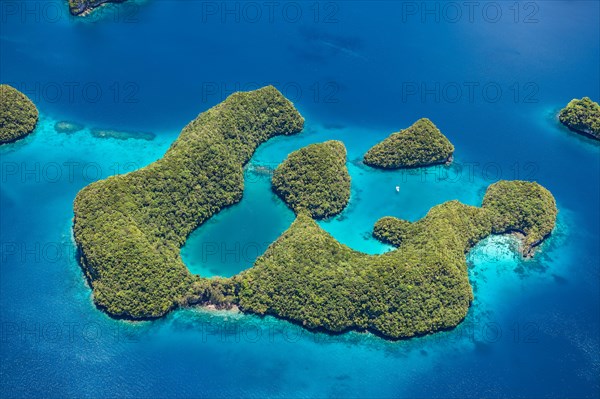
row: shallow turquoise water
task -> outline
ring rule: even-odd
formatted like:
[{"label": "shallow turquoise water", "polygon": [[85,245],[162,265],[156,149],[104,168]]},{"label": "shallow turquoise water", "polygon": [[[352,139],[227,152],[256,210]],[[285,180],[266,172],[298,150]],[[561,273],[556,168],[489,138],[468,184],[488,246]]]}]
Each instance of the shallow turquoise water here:
[{"label": "shallow turquoise water", "polygon": [[[273,23],[224,22],[212,16],[202,23],[202,2],[153,2],[144,3],[137,11],[135,23],[107,20],[92,23],[35,21],[4,15],[1,31],[0,80],[33,87],[72,82],[99,84],[104,94],[99,102],[90,102],[78,91],[72,102],[63,96],[55,102],[35,88],[42,117],[36,132],[23,141],[0,148],[0,322],[1,397],[53,396],[102,397],[479,397],[483,396],[598,397],[600,364],[599,314],[600,152],[598,144],[567,131],[555,122],[555,111],[572,98],[586,95],[600,100],[598,26],[598,2],[540,2],[537,24],[514,23],[507,7],[501,23],[433,22],[410,17],[404,23],[397,3],[338,3],[337,23],[316,23],[309,18],[293,24],[279,18]],[[292,151],[314,142],[340,138],[347,146],[353,193],[348,208],[339,216],[320,224],[345,245],[372,254],[390,249],[369,237],[373,222],[386,214],[417,221],[434,205],[453,199],[479,206],[486,186],[501,178],[536,180],[554,192],[560,211],[557,229],[537,257],[526,262],[515,256],[510,237],[490,237],[469,254],[469,271],[476,298],[465,322],[454,330],[408,341],[388,342],[368,334],[351,333],[337,336],[315,334],[276,319],[194,309],[179,310],[156,322],[130,323],[110,319],[95,307],[75,257],[71,233],[72,201],[79,190],[94,180],[142,167],[161,157],[184,125],[202,111],[219,102],[230,88],[272,82],[293,99],[307,121],[305,131],[294,137],[277,138],[260,147],[249,165],[275,167]],[[250,266],[254,258],[291,223],[294,214],[270,191],[269,176],[247,171],[244,200],[219,214],[194,232],[181,252],[191,271],[203,275],[231,275]],[[402,172],[376,172],[356,162],[371,145],[423,116],[430,117],[457,147],[454,166]],[[402,100],[403,83],[497,82],[506,94],[494,104],[479,97],[452,102],[415,96]],[[155,141],[96,139],[86,130],[67,136],[53,130],[54,121],[67,118],[94,127],[151,131],[157,135]],[[125,90],[127,82],[137,84],[136,103],[113,97],[112,86]],[[537,84],[536,102],[525,102],[522,95],[528,81]],[[509,88],[516,82],[522,93],[517,102]]]}]

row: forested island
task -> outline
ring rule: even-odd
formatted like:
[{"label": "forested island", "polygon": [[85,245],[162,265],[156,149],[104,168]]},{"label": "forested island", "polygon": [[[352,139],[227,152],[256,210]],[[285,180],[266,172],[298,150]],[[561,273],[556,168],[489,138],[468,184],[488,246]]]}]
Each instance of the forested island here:
[{"label": "forested island", "polygon": [[94,292],[95,303],[113,316],[138,319],[159,317],[178,305],[204,300],[204,296],[218,300],[222,290],[212,293],[210,281],[191,274],[181,260],[180,249],[191,232],[220,210],[241,200],[244,187],[243,168],[259,145],[274,136],[294,134],[302,130],[304,119],[292,105],[273,86],[250,92],[233,94],[220,104],[201,114],[184,128],[163,158],[140,170],[93,183],[79,192],[75,200],[74,236],[81,253],[80,260]]},{"label": "forested island", "polygon": [[588,97],[585,97],[580,100],[576,99],[571,100],[565,108],[560,111],[559,116],[560,122],[573,131],[591,138],[598,140],[600,140],[600,105],[592,100]]},{"label": "forested island", "polygon": [[421,167],[447,163],[452,161],[454,147],[451,143],[430,120],[426,118],[422,118],[408,128],[392,134],[388,138],[372,147],[365,155],[363,161],[367,165],[378,168],[387,169],[410,168]]},{"label": "forested island", "polygon": [[369,331],[388,338],[407,338],[454,327],[464,319],[473,297],[467,271],[466,254],[474,245],[491,234],[501,234],[519,231],[523,233],[528,252],[550,234],[554,226],[557,212],[553,196],[539,184],[519,181],[502,181],[488,187],[482,207],[469,206],[453,201],[436,206],[421,220],[411,223],[393,218],[384,218],[375,225],[374,235],[397,246],[397,250],[381,255],[369,255],[355,251],[340,243],[316,224],[307,212],[301,212],[294,223],[256,262],[254,266],[232,279],[236,287],[239,307],[244,311],[273,315],[291,320],[309,328],[337,332],[350,330]]},{"label": "forested island", "polygon": [[[243,312],[276,316],[313,329],[337,333],[351,330],[368,331],[386,338],[406,338],[454,327],[464,318],[474,296],[468,278],[465,254],[479,241],[491,234],[521,232],[528,253],[553,231],[557,211],[553,196],[537,183],[501,181],[488,188],[481,207],[469,206],[453,201],[436,206],[422,219],[413,223],[389,217],[377,222],[373,235],[397,246],[395,250],[382,255],[370,255],[358,252],[338,242],[315,222],[314,218],[344,207],[349,180],[344,177],[346,152],[342,142],[331,141],[306,147],[291,154],[277,170],[277,185],[289,187],[289,193],[281,197],[297,212],[297,219],[248,270],[230,278],[205,278],[191,274],[181,260],[179,250],[194,229],[220,210],[239,201],[243,191],[243,168],[259,145],[274,136],[294,134],[302,130],[304,120],[292,104],[272,86],[251,92],[233,94],[222,103],[201,114],[184,129],[163,158],[138,171],[93,183],[78,193],[75,202],[74,236],[79,249],[81,265],[93,290],[95,303],[113,317],[140,319],[156,318],[179,306],[212,305],[221,308],[236,306]],[[331,206],[321,192],[329,182],[341,194]],[[300,181],[321,187],[301,187]]]},{"label": "forested island", "polygon": [[72,15],[78,16],[79,15],[85,15],[90,12],[94,9],[108,3],[122,3],[128,0],[68,0],[69,4],[69,9]]},{"label": "forested island", "polygon": [[0,144],[10,143],[23,138],[31,133],[35,128],[39,117],[39,113],[33,102],[25,95],[10,85],[2,84],[0,86]]},{"label": "forested island", "polygon": [[346,149],[343,143],[339,141],[328,141],[323,143],[313,144],[291,153],[285,161],[275,170],[272,180],[273,190],[295,211],[307,210],[313,218],[320,219],[329,217],[340,213],[346,206],[350,197],[350,177],[346,164]]},{"label": "forested island", "polygon": [[[488,187],[481,208],[488,211],[486,216],[492,224],[492,234],[518,233],[522,246],[521,251],[523,256],[528,257],[533,256],[535,247],[550,235],[554,227],[558,211],[553,197],[549,191],[536,183],[521,181],[500,181]],[[381,241],[398,247],[414,235],[414,223],[392,217],[384,217],[375,224],[373,233],[374,237]]]}]

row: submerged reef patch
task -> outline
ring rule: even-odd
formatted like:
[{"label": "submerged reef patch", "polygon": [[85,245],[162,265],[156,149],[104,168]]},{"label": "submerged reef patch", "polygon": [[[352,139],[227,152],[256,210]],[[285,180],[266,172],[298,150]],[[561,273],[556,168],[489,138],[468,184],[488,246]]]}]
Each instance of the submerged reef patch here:
[{"label": "submerged reef patch", "polygon": [[150,141],[154,139],[156,136],[154,133],[148,132],[126,131],[110,129],[106,129],[93,128],[91,131],[92,136],[98,138],[111,138],[119,140],[138,139]]},{"label": "submerged reef patch", "polygon": [[75,122],[65,121],[60,121],[56,123],[55,122],[54,128],[56,132],[61,133],[68,134],[72,134],[80,131],[84,129],[84,126],[80,124]]}]

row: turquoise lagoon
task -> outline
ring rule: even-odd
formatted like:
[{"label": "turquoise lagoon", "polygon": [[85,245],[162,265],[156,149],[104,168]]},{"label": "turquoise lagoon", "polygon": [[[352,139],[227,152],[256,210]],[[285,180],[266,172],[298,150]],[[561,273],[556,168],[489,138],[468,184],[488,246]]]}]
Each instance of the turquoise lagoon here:
[{"label": "turquoise lagoon", "polygon": [[[499,3],[506,17],[496,23],[423,19],[402,13],[402,6],[393,2],[335,2],[314,20],[314,3],[298,3],[307,17],[297,22],[276,18],[274,22],[224,19],[207,14],[206,2],[151,1],[135,7],[135,22],[129,21],[113,6],[93,20],[34,21],[4,14],[1,27],[0,80],[29,88],[42,113],[37,129],[29,138],[0,148],[0,262],[0,397],[445,397],[597,397],[600,389],[600,264],[600,146],[560,127],[552,115],[571,98],[586,95],[600,100],[598,27],[600,6],[595,2],[537,2],[536,23],[515,22],[508,3]],[[536,180],[553,191],[560,211],[556,230],[532,261],[518,258],[512,237],[489,237],[468,255],[468,267],[476,298],[465,321],[454,330],[396,343],[358,332],[337,335],[314,333],[278,319],[194,308],[178,310],[157,321],[135,323],[113,320],[96,308],[76,258],[71,234],[72,202],[77,192],[92,181],[143,167],[162,156],[183,126],[200,112],[221,101],[230,90],[273,83],[292,99],[308,121],[301,135],[273,139],[259,148],[247,168],[244,200],[218,214],[192,234],[181,253],[192,273],[229,276],[247,268],[293,220],[293,213],[270,191],[269,174],[290,152],[311,143],[337,138],[346,144],[352,184],[351,203],[342,214],[320,225],[348,247],[374,254],[391,250],[369,236],[374,222],[386,214],[417,221],[434,205],[453,199],[480,206],[486,186],[501,178]],[[423,116],[430,117],[457,147],[453,166],[382,173],[359,164],[368,147]],[[465,81],[499,85],[505,93],[494,103],[480,94],[453,102],[447,95],[406,95],[414,83],[449,89],[455,83],[464,88]],[[57,102],[42,91],[71,82],[100,86],[104,96],[94,103],[77,90],[72,100],[63,93]],[[156,133],[154,141],[93,138],[89,130],[95,127]],[[70,135],[55,132],[54,123],[65,119],[82,123],[86,129]],[[337,22],[321,23],[325,12],[334,13]]]}]

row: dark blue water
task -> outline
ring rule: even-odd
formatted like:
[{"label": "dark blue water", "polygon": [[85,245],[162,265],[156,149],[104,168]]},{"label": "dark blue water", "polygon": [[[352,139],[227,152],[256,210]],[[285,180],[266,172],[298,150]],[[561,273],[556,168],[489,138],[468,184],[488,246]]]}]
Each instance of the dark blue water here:
[{"label": "dark blue water", "polygon": [[[160,397],[598,397],[600,366],[600,146],[557,125],[555,112],[573,98],[587,96],[600,101],[600,6],[595,1],[481,2],[471,11],[464,3],[378,2],[282,2],[278,4],[186,1],[148,1],[127,6],[109,7],[84,21],[68,18],[61,2],[0,3],[0,80],[27,92],[43,114],[37,130],[25,140],[0,148],[0,245],[1,396]],[[251,266],[254,258],[290,224],[294,215],[270,192],[268,172],[291,151],[311,143],[340,138],[347,145],[353,187],[350,205],[338,218],[320,223],[340,241],[363,252],[380,253],[389,249],[369,238],[373,222],[386,214],[417,221],[431,206],[452,199],[479,206],[486,186],[501,178],[536,180],[553,192],[560,211],[556,231],[533,260],[524,262],[515,255],[510,237],[491,237],[469,254],[469,270],[476,298],[465,322],[455,330],[408,341],[388,342],[369,335],[353,333],[333,337],[309,332],[276,319],[194,309],[176,311],[157,322],[129,323],[112,320],[95,308],[74,254],[71,234],[72,202],[79,189],[100,178],[134,170],[160,158],[187,122],[237,89],[247,90],[273,83],[293,101],[307,119],[306,131],[296,137],[278,138],[259,148],[250,167],[265,167],[264,173],[246,172],[246,195],[240,204],[223,212],[193,233],[181,254],[194,274],[231,275]],[[368,148],[392,132],[408,126],[421,117],[430,117],[456,146],[456,163],[450,168],[385,173],[371,170],[356,163]],[[108,128],[156,133],[154,141],[92,138],[89,128]],[[64,119],[80,122],[87,128],[71,136],[54,132],[54,122]]]}]

